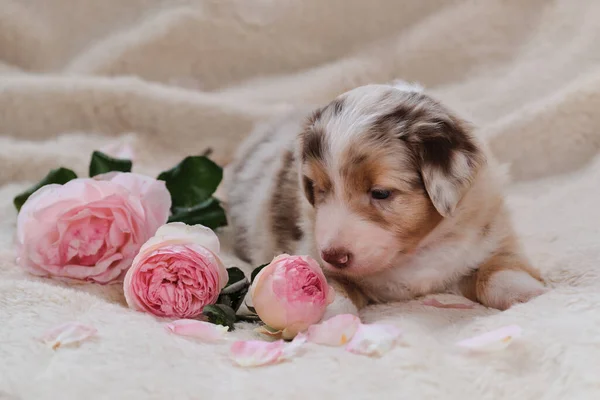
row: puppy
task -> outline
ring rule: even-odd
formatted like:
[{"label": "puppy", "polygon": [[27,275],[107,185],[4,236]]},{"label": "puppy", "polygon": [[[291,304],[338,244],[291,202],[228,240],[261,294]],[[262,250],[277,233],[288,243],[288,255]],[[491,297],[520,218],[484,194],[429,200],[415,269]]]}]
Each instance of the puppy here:
[{"label": "puppy", "polygon": [[527,301],[547,291],[538,271],[526,259],[511,224],[502,193],[502,174],[482,144],[473,135],[470,125],[415,85],[364,85],[341,95],[327,105],[307,115],[305,111],[286,116],[256,130],[240,147],[229,170],[230,178],[227,187],[229,221],[235,236],[235,251],[240,258],[255,265],[266,263],[280,253],[307,254],[318,260],[338,293],[327,316],[345,312],[355,313],[366,304],[404,300],[435,292],[454,292],[489,307],[504,310],[517,303]]}]

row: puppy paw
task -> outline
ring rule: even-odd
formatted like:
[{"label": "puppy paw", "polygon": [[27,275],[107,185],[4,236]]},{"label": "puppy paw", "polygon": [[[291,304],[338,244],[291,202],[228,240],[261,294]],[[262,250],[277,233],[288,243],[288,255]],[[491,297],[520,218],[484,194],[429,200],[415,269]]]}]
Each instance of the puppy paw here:
[{"label": "puppy paw", "polygon": [[544,284],[524,271],[514,270],[502,270],[493,274],[487,282],[485,286],[481,291],[480,298],[481,303],[489,307],[501,310],[505,310],[516,304],[527,302],[545,293],[549,290]]}]

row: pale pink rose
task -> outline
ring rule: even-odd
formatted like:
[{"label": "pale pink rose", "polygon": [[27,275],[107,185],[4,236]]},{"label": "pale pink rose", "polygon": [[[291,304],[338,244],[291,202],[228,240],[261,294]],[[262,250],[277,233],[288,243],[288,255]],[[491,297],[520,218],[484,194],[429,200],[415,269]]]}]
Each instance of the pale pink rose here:
[{"label": "pale pink rose", "polygon": [[303,332],[311,325],[320,321],[324,314],[327,306],[333,301],[335,294],[334,290],[328,284],[319,264],[311,258],[306,256],[293,256],[282,254],[274,259],[269,265],[263,268],[255,278],[250,290],[253,306],[261,320],[272,329],[282,331],[282,336],[286,339],[292,338],[299,332]]},{"label": "pale pink rose", "polygon": [[19,212],[17,224],[17,247],[19,264],[35,275],[55,277],[63,280],[107,283],[122,278],[143,243],[151,237],[161,225],[167,221],[171,204],[171,198],[164,182],[146,176],[130,173],[112,173],[94,178],[82,178],[73,180],[63,185],[46,185],[35,192],[25,203]]},{"label": "pale pink rose", "polygon": [[213,231],[201,225],[189,226],[183,223],[178,222],[167,224],[159,228],[155,236],[145,243],[125,276],[124,291],[127,303],[133,309],[150,313],[162,317],[169,317],[185,319],[196,317],[202,313],[204,306],[215,303],[223,287],[227,284],[228,278],[227,270],[219,257],[219,240]]}]

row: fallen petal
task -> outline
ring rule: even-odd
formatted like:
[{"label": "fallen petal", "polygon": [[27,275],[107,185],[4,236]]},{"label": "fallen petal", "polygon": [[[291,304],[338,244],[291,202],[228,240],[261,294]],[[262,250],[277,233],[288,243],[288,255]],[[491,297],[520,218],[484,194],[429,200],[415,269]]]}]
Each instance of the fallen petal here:
[{"label": "fallen petal", "polygon": [[268,342],[256,340],[249,340],[247,341],[237,341],[233,343],[230,349],[230,355],[232,359],[238,366],[245,367],[252,367],[273,364],[280,362],[284,357],[285,342],[282,339],[274,342]]},{"label": "fallen petal", "polygon": [[308,336],[304,333],[298,333],[292,341],[286,345],[283,352],[283,356],[285,359],[289,359],[297,355],[308,339]]},{"label": "fallen petal", "polygon": [[308,340],[314,343],[331,346],[340,346],[346,344],[355,334],[360,325],[360,319],[354,315],[350,314],[339,314],[319,324],[310,326],[308,330]]},{"label": "fallen petal", "polygon": [[392,349],[400,335],[401,331],[396,326],[383,324],[361,324],[352,339],[346,347],[346,350],[356,354],[372,356],[381,356]]},{"label": "fallen petal", "polygon": [[432,298],[428,298],[430,299],[425,299],[422,303],[423,305],[437,307],[437,308],[458,309],[473,309],[474,305],[472,304],[458,303],[442,303],[438,301],[439,300]]},{"label": "fallen petal", "polygon": [[475,350],[494,351],[501,350],[509,346],[513,339],[521,336],[522,332],[522,328],[517,325],[509,325],[477,336],[460,341],[457,344],[458,346]]},{"label": "fallen petal", "polygon": [[53,328],[46,332],[40,339],[43,342],[51,345],[52,349],[56,349],[61,346],[80,342],[96,334],[97,330],[96,328],[76,322],[69,322]]},{"label": "fallen petal", "polygon": [[175,334],[185,336],[197,338],[207,342],[216,342],[224,338],[225,333],[230,329],[226,326],[218,325],[203,321],[188,319],[182,319],[171,322],[165,325],[166,329]]}]

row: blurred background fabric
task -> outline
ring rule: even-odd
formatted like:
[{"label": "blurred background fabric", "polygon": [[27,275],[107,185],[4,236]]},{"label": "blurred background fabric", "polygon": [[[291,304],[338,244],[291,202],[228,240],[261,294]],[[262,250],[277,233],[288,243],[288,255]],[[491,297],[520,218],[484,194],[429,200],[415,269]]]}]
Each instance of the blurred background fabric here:
[{"label": "blurred background fabric", "polygon": [[[587,0],[425,0],[421,1],[375,0],[0,0],[0,353],[0,398],[139,398],[266,399],[346,398],[525,399],[600,398],[600,215],[600,2]],[[129,145],[136,152],[134,171],[155,174],[186,156],[212,148],[214,159],[225,166],[241,139],[256,125],[295,106],[325,104],[339,94],[362,84],[390,82],[397,79],[419,82],[435,96],[471,121],[512,176],[507,199],[529,256],[554,288],[550,294],[502,313],[480,307],[470,311],[426,308],[418,301],[370,307],[362,314],[363,320],[396,322],[405,330],[405,345],[376,361],[339,350],[313,346],[305,355],[282,365],[249,371],[233,367],[227,357],[227,345],[206,345],[168,335],[154,318],[125,309],[120,287],[69,286],[30,277],[15,267],[13,240],[16,217],[11,198],[57,166],[66,166],[84,177],[92,150]],[[475,357],[455,352],[453,342],[476,333],[515,322],[524,328],[524,337],[507,353]],[[70,318],[94,324],[100,331],[98,339],[78,348],[55,352],[36,343],[32,337]],[[257,337],[250,324],[241,324],[234,337]],[[231,256],[228,263],[244,266]]]}]

